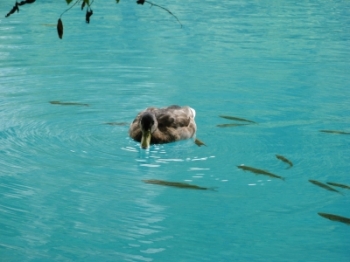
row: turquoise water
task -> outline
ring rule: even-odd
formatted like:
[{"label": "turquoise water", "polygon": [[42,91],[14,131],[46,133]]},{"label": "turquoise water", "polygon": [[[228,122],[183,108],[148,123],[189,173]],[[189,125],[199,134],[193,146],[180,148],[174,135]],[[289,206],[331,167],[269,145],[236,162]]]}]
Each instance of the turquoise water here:
[{"label": "turquoise water", "polygon": [[[323,133],[318,130],[337,130],[350,132],[350,47],[350,1],[191,1],[184,3],[162,0],[155,2],[168,8],[179,18],[183,27],[168,13],[156,7],[136,5],[135,1],[122,0],[117,6],[113,1],[96,1],[89,26],[85,22],[85,12],[76,7],[63,15],[64,33],[62,41],[58,38],[56,30],[57,19],[66,6],[65,2],[47,0],[24,6],[9,18],[3,17],[13,7],[13,1],[1,1],[0,40],[0,261],[350,261],[350,229],[348,225],[320,217],[317,213],[321,212],[350,217],[350,190],[337,188],[342,194],[329,191],[308,182],[311,178],[324,183],[330,181],[350,185],[350,135]],[[106,125],[110,122],[130,123],[138,112],[148,106],[166,106],[172,104],[189,105],[196,109],[197,135],[207,146],[198,147],[190,140],[152,147],[147,152],[128,137],[128,125]],[[142,183],[145,178],[189,183],[205,187],[215,187],[217,191],[187,190]],[[244,171],[236,167],[242,164],[263,169],[283,177],[285,181]],[[230,115],[258,122],[244,126],[220,128],[219,124],[235,123],[218,115]],[[282,154],[294,163],[292,168],[276,158],[275,154]],[[75,102],[90,106],[52,104],[48,101]]]}]

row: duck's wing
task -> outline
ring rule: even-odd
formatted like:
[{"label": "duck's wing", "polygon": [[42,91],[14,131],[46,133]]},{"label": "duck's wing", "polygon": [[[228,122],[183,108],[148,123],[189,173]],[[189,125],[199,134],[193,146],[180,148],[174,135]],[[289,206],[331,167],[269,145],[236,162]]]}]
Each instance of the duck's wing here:
[{"label": "duck's wing", "polygon": [[196,130],[196,124],[194,120],[195,112],[194,110],[188,107],[170,107],[160,110],[157,115],[158,127],[157,133],[156,131],[153,136],[155,140],[162,141],[176,141],[182,139],[186,139],[191,137],[195,134]]},{"label": "duck's wing", "polygon": [[157,112],[156,116],[158,123],[158,129],[162,130],[168,128],[175,128],[173,129],[184,127],[188,127],[193,119],[194,117],[192,111],[187,107],[172,106],[167,108],[162,109]]}]

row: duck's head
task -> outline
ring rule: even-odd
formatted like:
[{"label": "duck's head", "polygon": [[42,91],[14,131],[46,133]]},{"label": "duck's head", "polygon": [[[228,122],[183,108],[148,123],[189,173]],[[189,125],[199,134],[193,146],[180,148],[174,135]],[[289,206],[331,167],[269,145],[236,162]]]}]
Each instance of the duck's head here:
[{"label": "duck's head", "polygon": [[151,142],[151,136],[153,132],[157,129],[158,125],[155,115],[149,112],[145,112],[140,118],[140,127],[142,132],[141,145],[142,148],[145,149],[149,147]]}]

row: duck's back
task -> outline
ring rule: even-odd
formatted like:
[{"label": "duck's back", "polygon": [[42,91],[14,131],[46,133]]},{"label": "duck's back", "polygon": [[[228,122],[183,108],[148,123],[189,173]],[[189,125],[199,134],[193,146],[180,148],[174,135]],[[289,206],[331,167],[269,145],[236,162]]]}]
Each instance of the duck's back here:
[{"label": "duck's back", "polygon": [[191,123],[192,121],[194,124],[195,111],[189,107],[187,106],[182,107],[178,106],[169,106],[171,107],[163,108],[159,109],[156,113],[156,118],[158,122],[158,129],[162,131],[163,131],[164,128],[175,128],[188,127]]},{"label": "duck's back", "polygon": [[187,139],[193,137],[196,132],[196,124],[194,120],[195,116],[195,110],[187,106],[182,107],[174,105],[166,108],[162,108],[157,111],[156,118],[158,122],[158,128],[152,135],[152,143],[164,143],[171,142],[179,140]]}]

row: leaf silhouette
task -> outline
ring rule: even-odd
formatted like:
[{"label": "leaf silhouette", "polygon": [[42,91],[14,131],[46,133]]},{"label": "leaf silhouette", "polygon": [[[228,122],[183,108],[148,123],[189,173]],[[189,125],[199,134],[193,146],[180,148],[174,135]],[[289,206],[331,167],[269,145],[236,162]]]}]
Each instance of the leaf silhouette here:
[{"label": "leaf silhouette", "polygon": [[15,5],[5,17],[9,17],[9,16],[17,11],[18,13],[19,11],[18,4],[16,3]]},{"label": "leaf silhouette", "polygon": [[90,18],[93,14],[93,10],[91,8],[89,12],[89,10],[87,10],[86,15],[86,23],[89,23],[90,22]]},{"label": "leaf silhouette", "polygon": [[35,0],[24,0],[26,1],[21,1],[21,2],[17,4],[20,6],[21,6],[25,4],[30,4],[35,2]]},{"label": "leaf silhouette", "polygon": [[10,11],[5,17],[9,17],[9,16],[17,11],[18,13],[19,11],[19,10],[18,6],[22,6],[22,5],[34,3],[37,0],[25,0],[18,3],[17,1],[14,6]]},{"label": "leaf silhouette", "polygon": [[57,25],[57,30],[59,38],[62,39],[63,33],[63,24],[61,19],[59,17]]}]

